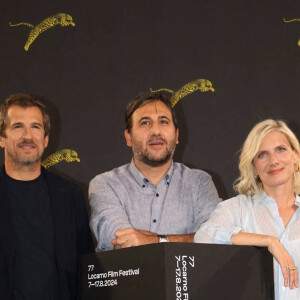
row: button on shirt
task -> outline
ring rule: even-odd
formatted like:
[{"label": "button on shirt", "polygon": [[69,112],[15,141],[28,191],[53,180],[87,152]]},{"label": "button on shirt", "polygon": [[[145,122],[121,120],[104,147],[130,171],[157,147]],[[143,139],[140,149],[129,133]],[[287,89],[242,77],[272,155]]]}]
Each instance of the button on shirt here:
[{"label": "button on shirt", "polygon": [[[278,207],[276,201],[265,193],[251,197],[250,196],[240,195],[220,203],[217,208],[212,214],[207,222],[202,225],[195,235],[195,242],[204,243],[231,244],[230,239],[231,237],[241,231],[243,232],[270,235],[276,237],[282,244],[287,251],[291,256],[298,271],[300,267],[300,210],[297,209],[286,227],[285,227],[282,219],[279,214]],[[284,280],[280,266],[274,258],[274,274],[275,300],[300,300],[300,289],[295,287],[292,291],[289,287],[284,287]],[[296,195],[295,205],[300,206],[300,197]]]},{"label": "button on shirt", "polygon": [[98,241],[96,251],[112,249],[111,240],[115,238],[115,231],[124,228],[134,228],[140,230],[144,230],[164,235],[171,234],[185,234],[194,233],[207,218],[220,200],[215,187],[209,175],[202,171],[189,168],[179,163],[173,163],[167,173],[161,180],[156,187],[137,168],[133,161],[129,164],[125,165],[103,174],[97,176],[91,181],[89,189],[90,203],[92,209],[90,225]]}]

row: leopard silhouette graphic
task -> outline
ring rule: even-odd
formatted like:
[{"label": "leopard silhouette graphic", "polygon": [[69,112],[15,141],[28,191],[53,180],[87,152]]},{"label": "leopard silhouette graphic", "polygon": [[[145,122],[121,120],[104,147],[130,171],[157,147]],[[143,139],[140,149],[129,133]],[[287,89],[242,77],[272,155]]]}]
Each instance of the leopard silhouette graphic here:
[{"label": "leopard silhouette graphic", "polygon": [[62,161],[70,162],[74,162],[75,161],[80,162],[80,158],[78,156],[77,152],[71,149],[64,149],[59,151],[58,151],[50,155],[45,159],[41,163],[43,167],[47,169],[48,168]]},{"label": "leopard silhouette graphic", "polygon": [[153,92],[165,91],[170,93],[173,94],[170,100],[171,104],[172,108],[173,107],[177,104],[179,100],[194,92],[198,90],[201,92],[205,92],[210,91],[214,92],[215,90],[212,85],[212,84],[209,80],[205,79],[197,79],[195,80],[190,82],[186,84],[175,92],[172,90],[166,88],[162,88],[157,90],[154,90],[150,88],[150,91]]},{"label": "leopard silhouette graphic", "polygon": [[10,21],[9,24],[11,27],[22,26],[27,26],[31,28],[32,28],[29,34],[29,36],[24,47],[25,50],[28,51],[30,46],[41,33],[57,25],[60,25],[64,27],[67,26],[75,26],[75,22],[74,24],[73,19],[70,15],[63,13],[59,13],[54,15],[47,18],[35,26],[31,24],[24,22],[13,24]]}]

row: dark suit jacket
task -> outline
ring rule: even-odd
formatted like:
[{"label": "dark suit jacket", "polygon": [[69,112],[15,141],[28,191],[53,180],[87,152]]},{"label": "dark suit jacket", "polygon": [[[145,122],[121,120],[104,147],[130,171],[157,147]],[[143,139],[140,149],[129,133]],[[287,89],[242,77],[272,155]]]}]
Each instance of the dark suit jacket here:
[{"label": "dark suit jacket", "polygon": [[[93,244],[89,228],[85,200],[81,189],[74,184],[69,182],[54,174],[42,169],[44,175],[47,183],[50,195],[54,228],[54,245],[57,271],[60,290],[61,300],[67,300],[80,299],[81,295],[80,280],[81,282],[81,258],[83,254],[93,252]],[[14,278],[13,270],[14,250],[12,220],[10,204],[6,196],[6,181],[4,167],[0,172],[0,300],[7,300],[12,299],[13,278]]]}]

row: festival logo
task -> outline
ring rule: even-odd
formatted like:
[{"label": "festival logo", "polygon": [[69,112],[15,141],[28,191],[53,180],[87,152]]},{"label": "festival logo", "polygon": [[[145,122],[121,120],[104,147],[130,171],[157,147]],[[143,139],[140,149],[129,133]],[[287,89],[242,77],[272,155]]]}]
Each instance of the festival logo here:
[{"label": "festival logo", "polygon": [[67,14],[63,13],[59,13],[57,14],[49,17],[44,20],[37,25],[35,26],[31,24],[23,22],[15,24],[10,23],[8,24],[12,27],[19,26],[23,25],[32,28],[29,34],[29,36],[24,47],[25,50],[28,51],[30,46],[39,35],[43,32],[57,25],[60,25],[64,27],[67,26],[72,25],[70,26],[75,26],[75,24],[71,16]]},{"label": "festival logo", "polygon": [[42,166],[47,169],[48,168],[62,161],[70,162],[74,162],[75,161],[80,162],[80,158],[78,156],[77,152],[73,150],[69,149],[64,149],[59,151],[58,151],[53,154],[49,155],[46,159],[42,161]]},{"label": "festival logo", "polygon": [[201,92],[205,92],[210,91],[214,92],[215,90],[212,85],[212,84],[209,80],[205,79],[197,79],[193,81],[186,84],[185,85],[175,92],[174,91],[169,89],[163,88],[156,90],[150,89],[151,92],[154,92],[165,91],[170,93],[173,94],[171,98],[171,106],[173,107],[177,104],[179,100],[194,92],[198,90]]}]

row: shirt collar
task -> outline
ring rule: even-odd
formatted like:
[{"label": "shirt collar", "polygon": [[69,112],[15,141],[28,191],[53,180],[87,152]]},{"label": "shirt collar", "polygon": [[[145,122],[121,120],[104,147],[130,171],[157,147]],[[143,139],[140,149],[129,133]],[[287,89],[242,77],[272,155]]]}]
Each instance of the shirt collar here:
[{"label": "shirt collar", "polygon": [[[145,185],[150,184],[151,184],[151,181],[143,175],[143,173],[139,171],[134,162],[134,161],[133,157],[130,163],[129,168],[129,169],[134,178],[141,187],[145,187]],[[172,159],[171,165],[168,171],[164,177],[162,178],[160,182],[164,181],[166,185],[169,185],[169,183],[173,174],[174,168],[173,164],[173,160]]]},{"label": "shirt collar", "polygon": [[[264,190],[261,194],[254,195],[254,198],[259,200],[261,202],[265,202],[271,199],[274,201],[275,201],[274,199],[266,194]],[[297,193],[296,195],[295,201],[295,205],[300,206],[300,197]]]},{"label": "shirt collar", "polygon": [[258,200],[260,202],[265,202],[269,199],[271,198],[266,194],[264,190],[260,193],[258,194],[256,194],[253,196],[255,200]]}]

